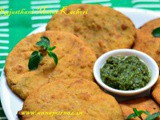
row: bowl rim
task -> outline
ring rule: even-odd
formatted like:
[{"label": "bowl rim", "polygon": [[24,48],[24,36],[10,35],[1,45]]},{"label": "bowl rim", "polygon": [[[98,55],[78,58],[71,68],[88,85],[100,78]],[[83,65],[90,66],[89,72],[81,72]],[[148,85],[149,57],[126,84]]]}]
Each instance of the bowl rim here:
[{"label": "bowl rim", "polygon": [[[141,93],[149,89],[155,84],[158,79],[159,75],[159,68],[157,64],[154,59],[145,53],[137,50],[131,49],[115,49],[117,50],[113,50],[105,53],[98,58],[95,63],[93,68],[93,72],[95,79],[99,85],[105,89],[106,90],[113,93],[121,95],[133,95]],[[125,53],[123,52],[128,53],[133,53],[130,55],[140,55],[143,59],[143,57],[147,57],[152,63],[153,64],[155,69],[156,69],[154,76],[150,81],[153,81],[151,82],[150,82],[145,86],[139,89],[135,90],[126,90],[128,91],[123,90],[119,90],[111,87],[105,84],[100,77],[97,76],[98,72],[97,74],[97,67],[100,63],[98,62],[101,61],[103,59],[108,60],[106,59],[105,58],[109,56],[109,57],[115,55],[115,53]],[[101,65],[101,69],[103,65],[104,65],[104,63],[101,63],[102,66]],[[152,69],[150,67],[150,69],[152,73]],[[99,73],[100,75],[100,71],[99,69]],[[149,65],[148,66],[149,68]]]}]

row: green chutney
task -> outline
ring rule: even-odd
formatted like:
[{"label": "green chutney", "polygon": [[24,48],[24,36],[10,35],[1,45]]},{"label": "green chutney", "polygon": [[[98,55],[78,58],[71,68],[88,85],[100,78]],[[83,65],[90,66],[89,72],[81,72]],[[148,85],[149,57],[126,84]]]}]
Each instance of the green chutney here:
[{"label": "green chutney", "polygon": [[105,64],[104,65],[100,70],[101,78],[104,83],[109,86],[116,89],[123,90],[134,90],[139,89],[147,85],[148,82],[150,81],[151,77],[150,71],[146,64],[139,59],[138,57],[134,56],[112,56],[107,59]]}]

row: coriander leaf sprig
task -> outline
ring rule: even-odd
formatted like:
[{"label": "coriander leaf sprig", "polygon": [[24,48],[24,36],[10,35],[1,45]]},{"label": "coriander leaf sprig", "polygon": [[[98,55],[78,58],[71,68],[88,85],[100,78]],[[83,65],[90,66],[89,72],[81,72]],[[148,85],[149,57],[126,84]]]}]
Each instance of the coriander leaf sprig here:
[{"label": "coriander leaf sprig", "polygon": [[126,120],[130,120],[130,119],[138,117],[142,120],[143,120],[142,116],[140,115],[145,114],[147,115],[147,118],[144,120],[154,120],[160,116],[160,112],[159,112],[152,114],[151,114],[147,111],[139,110],[139,111],[135,108],[133,108],[134,113],[130,114],[127,118]]},{"label": "coriander leaf sprig", "polygon": [[160,112],[156,112],[158,113],[155,113],[151,115],[147,116],[148,117],[144,120],[154,120],[160,116]]},{"label": "coriander leaf sprig", "polygon": [[142,120],[143,120],[141,116],[143,113],[148,115],[150,113],[147,111],[139,110],[139,111],[135,108],[133,108],[134,113],[130,114],[127,118],[127,120],[131,120],[129,119],[138,117]]},{"label": "coriander leaf sprig", "polygon": [[[48,38],[44,36],[42,36],[40,41],[39,41],[35,44],[40,47],[42,47],[43,51],[47,52],[48,55],[52,58],[53,58],[56,65],[58,64],[58,59],[57,55],[53,52],[52,51],[57,47],[55,46],[50,47],[50,42]],[[42,52],[38,51],[33,51],[30,57],[28,65],[29,70],[33,70],[37,69],[40,62],[43,58],[43,56]]]}]

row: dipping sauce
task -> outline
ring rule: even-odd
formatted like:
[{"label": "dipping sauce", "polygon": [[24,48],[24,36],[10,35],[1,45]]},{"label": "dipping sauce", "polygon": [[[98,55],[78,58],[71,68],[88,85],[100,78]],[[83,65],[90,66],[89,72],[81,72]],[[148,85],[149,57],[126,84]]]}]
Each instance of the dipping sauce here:
[{"label": "dipping sauce", "polygon": [[101,78],[104,83],[109,86],[116,89],[123,90],[134,90],[139,89],[147,85],[148,82],[150,81],[151,77],[150,71],[146,64],[141,60],[138,57],[134,56],[112,56],[107,59],[105,64],[104,65],[100,70]]}]

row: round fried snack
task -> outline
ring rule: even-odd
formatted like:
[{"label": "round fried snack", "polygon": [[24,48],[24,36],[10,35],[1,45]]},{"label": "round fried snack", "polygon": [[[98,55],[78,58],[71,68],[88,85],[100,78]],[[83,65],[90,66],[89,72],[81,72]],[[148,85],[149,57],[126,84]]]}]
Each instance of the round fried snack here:
[{"label": "round fried snack", "polygon": [[[140,98],[133,100],[127,101],[120,103],[121,109],[122,107],[123,114],[125,118],[126,119],[129,115],[133,113],[133,108],[136,108],[138,110],[148,111],[152,114],[158,112],[160,110],[158,105],[150,98],[146,97],[142,98]],[[142,114],[142,118],[145,120],[146,116],[145,114]],[[138,118],[132,118],[134,119],[130,119],[133,120],[141,120]]]},{"label": "round fried snack", "polygon": [[160,19],[156,19],[151,21],[150,21],[142,26],[141,28],[137,30],[137,32],[135,44],[133,48],[141,51],[144,52],[152,57],[157,63],[160,69],[160,37],[158,38],[159,37],[155,37],[152,35],[152,31],[157,28],[160,27]]},{"label": "round fried snack", "polygon": [[[27,98],[24,103],[23,108],[19,113],[19,116],[23,117],[22,118],[22,120],[124,120],[120,107],[115,98],[108,94],[107,94],[100,89],[94,82],[88,80],[80,79],[76,78],[78,79],[74,79],[62,80],[63,79],[56,80],[39,88],[39,89],[30,94]],[[26,111],[30,113],[35,111],[37,112],[33,115],[29,114],[25,115]],[[40,115],[40,113],[44,113],[43,112],[45,113]],[[52,115],[50,114],[53,113]]]},{"label": "round fried snack", "polygon": [[[93,80],[92,69],[94,63],[96,59],[95,55],[89,47],[85,45],[86,44],[77,37],[69,33],[62,32],[48,31],[47,32],[37,33],[39,34],[34,34],[25,38],[16,45],[9,55],[6,61],[5,72],[7,80],[9,86],[12,90],[14,92],[23,99],[25,99],[31,91],[40,87],[40,86],[50,82],[54,80],[54,77],[59,78],[65,79],[70,78],[75,78],[80,77],[85,78],[91,80]],[[39,39],[43,36],[48,37],[50,41],[51,45],[49,46],[57,46],[55,47],[57,48],[52,51],[58,56],[59,61],[57,67],[55,64],[53,58],[49,57],[46,53],[44,56],[38,67],[38,69],[32,71],[28,69],[28,64],[30,56],[33,51],[39,50],[42,49],[38,46],[36,46],[36,43],[41,40]]]},{"label": "round fried snack", "polygon": [[153,90],[152,93],[152,95],[156,102],[160,105],[160,76],[156,84],[155,85],[152,90]]},{"label": "round fried snack", "polygon": [[[132,45],[135,39],[135,35],[136,31],[134,26],[130,19],[124,15],[119,12],[108,7],[106,7],[99,5],[78,4],[74,4],[76,5],[71,5],[67,7],[65,7],[52,17],[46,28],[46,30],[58,30],[70,32],[74,34],[86,42],[92,49],[95,53],[97,57],[108,51],[115,49],[122,48],[130,48]],[[80,11],[82,12],[77,12]]]}]

